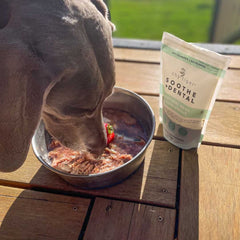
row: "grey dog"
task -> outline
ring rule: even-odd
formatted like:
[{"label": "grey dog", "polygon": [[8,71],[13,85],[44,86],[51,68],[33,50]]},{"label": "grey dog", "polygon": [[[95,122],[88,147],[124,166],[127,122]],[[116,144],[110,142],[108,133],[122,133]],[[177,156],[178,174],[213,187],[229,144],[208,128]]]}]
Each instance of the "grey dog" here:
[{"label": "grey dog", "polygon": [[104,128],[102,116],[102,105],[105,98],[111,94],[115,81],[115,74],[112,41],[112,34],[113,24],[109,21],[107,8],[102,0],[0,0],[0,7],[0,171],[12,171],[20,167],[27,155],[32,137],[40,119],[43,119],[48,132],[67,146],[77,150],[84,146],[95,154],[100,154],[106,144],[106,134]]}]

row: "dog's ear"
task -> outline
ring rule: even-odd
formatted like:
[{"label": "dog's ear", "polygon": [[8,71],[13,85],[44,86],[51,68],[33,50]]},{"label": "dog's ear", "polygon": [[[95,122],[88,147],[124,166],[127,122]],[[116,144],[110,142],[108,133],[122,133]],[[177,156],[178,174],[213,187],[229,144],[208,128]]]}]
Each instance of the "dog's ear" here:
[{"label": "dog's ear", "polygon": [[104,17],[107,20],[111,27],[112,31],[115,31],[116,29],[115,25],[109,20],[109,12],[108,8],[104,2],[103,0],[90,0],[95,6],[98,10]]}]

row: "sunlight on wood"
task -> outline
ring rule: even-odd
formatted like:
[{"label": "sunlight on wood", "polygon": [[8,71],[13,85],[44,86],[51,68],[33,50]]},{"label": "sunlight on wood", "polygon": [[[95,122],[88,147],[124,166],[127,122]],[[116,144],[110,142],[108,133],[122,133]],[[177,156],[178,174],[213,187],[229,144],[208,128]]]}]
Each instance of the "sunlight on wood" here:
[{"label": "sunlight on wood", "polygon": [[11,189],[0,186],[0,193],[1,191],[0,198],[0,228],[3,221],[4,219],[12,205],[15,201],[17,197],[21,194],[22,190],[15,191],[13,196]]},{"label": "sunlight on wood", "polygon": [[[13,172],[0,172],[0,179],[1,179],[12,181],[15,179],[16,180],[20,178],[25,182],[31,182],[31,181],[34,177],[41,167],[42,165],[39,161],[34,154],[31,145],[26,159],[22,166],[18,169]],[[0,181],[1,183],[1,180]]]}]

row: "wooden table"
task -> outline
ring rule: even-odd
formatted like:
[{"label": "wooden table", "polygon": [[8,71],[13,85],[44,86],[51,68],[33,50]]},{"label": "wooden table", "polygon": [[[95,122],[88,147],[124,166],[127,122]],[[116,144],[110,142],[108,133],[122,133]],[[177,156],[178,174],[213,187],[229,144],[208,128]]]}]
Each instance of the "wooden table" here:
[{"label": "wooden table", "polygon": [[116,85],[136,92],[146,99],[154,111],[156,118],[156,129],[152,143],[146,153],[145,161],[137,171],[125,181],[112,187],[96,190],[82,190],[70,185],[54,174],[43,167],[34,155],[31,148],[24,164],[16,171],[8,173],[0,172],[0,239],[85,239],[144,240],[149,239],[208,240],[240,240],[240,55],[232,55],[232,61],[220,91],[207,127],[207,131],[199,150],[182,151],[164,140],[158,116],[158,101],[160,69],[159,64],[160,51],[128,48],[119,46],[114,49],[116,62]]}]

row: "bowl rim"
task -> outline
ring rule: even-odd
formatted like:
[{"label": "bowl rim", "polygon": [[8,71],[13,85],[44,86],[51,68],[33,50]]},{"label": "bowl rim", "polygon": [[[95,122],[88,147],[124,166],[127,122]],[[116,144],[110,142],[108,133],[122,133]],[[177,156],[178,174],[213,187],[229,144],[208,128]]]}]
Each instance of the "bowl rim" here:
[{"label": "bowl rim", "polygon": [[120,169],[125,167],[135,160],[137,158],[146,151],[147,148],[150,144],[153,138],[155,130],[155,124],[156,124],[155,120],[155,116],[153,111],[150,105],[149,104],[143,97],[136,93],[132,91],[125,88],[115,86],[112,93],[109,97],[116,91],[114,90],[118,91],[132,95],[137,98],[145,104],[151,116],[152,124],[152,128],[151,133],[145,145],[144,146],[132,159],[125,163],[120,166],[108,171],[100,173],[86,175],[76,174],[66,173],[54,168],[41,158],[37,152],[37,148],[36,144],[34,140],[36,135],[37,129],[39,128],[40,124],[40,123],[44,121],[41,119],[36,129],[32,138],[31,144],[35,155],[40,162],[51,171],[66,177],[79,178],[92,178],[110,174],[111,173],[120,170]]}]

